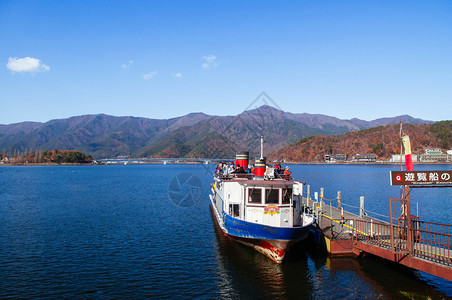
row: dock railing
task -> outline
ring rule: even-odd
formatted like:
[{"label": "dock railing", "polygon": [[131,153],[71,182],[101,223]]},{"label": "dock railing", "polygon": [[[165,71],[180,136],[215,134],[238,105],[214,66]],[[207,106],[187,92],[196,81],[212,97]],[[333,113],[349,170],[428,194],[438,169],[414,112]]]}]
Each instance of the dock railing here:
[{"label": "dock railing", "polygon": [[[352,239],[352,245],[359,241],[371,244],[398,254],[410,254],[414,257],[420,258],[432,261],[443,265],[452,266],[452,225],[420,221],[413,217],[411,229],[407,226],[397,225],[391,225],[385,222],[378,220],[340,219],[335,219],[323,214],[319,216],[323,233],[333,240],[339,240]],[[408,237],[409,233],[411,236],[410,240]]]},{"label": "dock railing", "polygon": [[431,259],[440,263],[452,266],[452,248],[451,244],[452,238],[452,225],[436,223],[426,222],[415,220],[417,221],[412,221],[413,225],[412,227],[414,244],[413,253],[415,256],[427,259]]},{"label": "dock railing", "polygon": [[355,231],[354,226],[355,219],[333,219],[328,216],[324,214],[320,214],[318,217],[320,220],[321,227],[324,234],[333,240],[346,239],[351,239]]},{"label": "dock railing", "polygon": [[[383,248],[390,249],[394,253],[402,253],[411,254],[415,257],[422,258],[446,265],[452,266],[452,247],[451,243],[452,239],[451,233],[452,225],[442,224],[437,223],[425,222],[413,219],[411,229],[407,226],[393,225],[391,229],[391,224],[360,220],[353,221],[353,235],[352,239],[355,241],[363,241]],[[407,238],[409,234],[412,238]],[[393,239],[390,238],[392,233]]]},{"label": "dock railing", "polygon": [[[393,226],[392,230],[390,224],[379,221],[356,220],[354,230],[355,234],[353,236],[354,241],[364,241],[371,244],[390,250],[396,253],[408,253],[407,248],[408,250],[406,235],[403,234],[405,227]],[[390,239],[392,235],[395,239]]]},{"label": "dock railing", "polygon": [[[360,255],[360,253],[369,253],[383,258],[448,280],[452,280],[452,225],[421,221],[419,217],[411,214],[409,196],[409,190],[405,188],[405,197],[400,199],[389,199],[389,216],[378,214],[364,209],[364,197],[360,197],[360,207],[349,206],[360,212],[357,213],[345,211],[342,206],[347,204],[343,203],[339,191],[337,198],[326,199],[323,188],[311,198],[311,190],[308,184],[306,192],[306,203],[308,207],[312,207],[317,219],[317,225],[325,237],[324,241],[327,251],[333,255]],[[335,206],[337,199],[337,209]]]}]

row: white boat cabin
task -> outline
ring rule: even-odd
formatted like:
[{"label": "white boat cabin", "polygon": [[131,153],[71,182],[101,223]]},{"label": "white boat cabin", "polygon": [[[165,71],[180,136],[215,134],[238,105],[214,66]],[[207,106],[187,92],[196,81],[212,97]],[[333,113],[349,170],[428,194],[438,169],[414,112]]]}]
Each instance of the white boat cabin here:
[{"label": "white boat cabin", "polygon": [[235,218],[249,222],[276,227],[288,227],[301,226],[303,220],[300,214],[301,210],[303,183],[297,181],[276,179],[272,180],[254,180],[251,178],[231,178],[225,179],[219,176],[215,178],[214,188],[216,197],[215,201],[218,211],[230,215]]}]

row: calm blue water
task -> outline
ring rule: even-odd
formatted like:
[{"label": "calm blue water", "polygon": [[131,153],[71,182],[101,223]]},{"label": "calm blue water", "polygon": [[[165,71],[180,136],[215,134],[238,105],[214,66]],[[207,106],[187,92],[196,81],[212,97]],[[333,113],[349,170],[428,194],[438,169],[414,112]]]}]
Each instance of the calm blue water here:
[{"label": "calm blue water", "polygon": [[[145,297],[168,298],[300,298],[309,299],[348,298],[419,298],[428,296],[432,298],[452,297],[452,283],[423,274],[399,269],[375,259],[329,258],[306,242],[293,249],[284,264],[278,265],[251,249],[232,242],[220,234],[214,225],[209,208],[209,186],[214,165],[129,165],[125,166],[40,166],[24,167],[0,166],[0,298],[23,298],[140,298]],[[389,186],[389,171],[398,168],[385,166],[301,166],[291,166],[295,177],[310,184],[314,193],[324,186],[326,198],[334,198],[339,189],[342,193],[343,203],[359,207],[359,196],[365,196],[365,209],[387,215],[388,197],[398,197],[398,188]],[[451,210],[451,189],[415,190],[412,195],[413,208],[419,202],[421,220],[450,223]],[[415,169],[450,169],[452,166],[428,166]]]}]

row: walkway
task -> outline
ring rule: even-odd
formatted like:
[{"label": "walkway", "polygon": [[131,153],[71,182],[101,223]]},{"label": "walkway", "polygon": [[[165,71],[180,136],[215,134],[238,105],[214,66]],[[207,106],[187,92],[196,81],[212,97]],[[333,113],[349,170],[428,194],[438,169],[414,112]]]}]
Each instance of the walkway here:
[{"label": "walkway", "polygon": [[320,202],[304,199],[304,203],[316,213],[318,226],[324,235],[326,248],[331,255],[353,255],[357,256],[368,253],[448,280],[452,281],[452,247],[451,242],[452,225],[423,222],[415,218],[411,219],[411,227],[401,220],[393,220],[393,224],[365,216],[360,216]]}]

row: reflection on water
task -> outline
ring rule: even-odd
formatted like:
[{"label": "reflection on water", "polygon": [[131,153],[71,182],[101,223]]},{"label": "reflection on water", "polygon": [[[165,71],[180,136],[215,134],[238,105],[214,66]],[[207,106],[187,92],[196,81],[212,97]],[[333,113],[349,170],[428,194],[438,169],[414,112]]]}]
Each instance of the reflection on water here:
[{"label": "reflection on water", "polygon": [[[216,225],[216,234],[218,242],[217,247],[217,259],[219,263],[219,277],[224,279],[219,287],[221,296],[237,296],[255,298],[260,298],[280,296],[285,295],[287,288],[286,279],[282,270],[282,265],[276,264],[265,256],[257,253],[254,249],[235,242],[222,233]],[[307,269],[306,262],[304,268]]]}]

